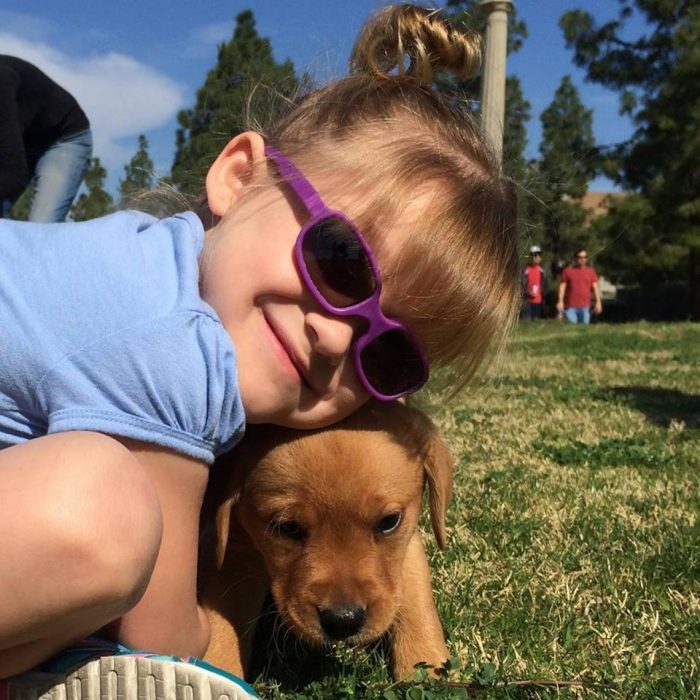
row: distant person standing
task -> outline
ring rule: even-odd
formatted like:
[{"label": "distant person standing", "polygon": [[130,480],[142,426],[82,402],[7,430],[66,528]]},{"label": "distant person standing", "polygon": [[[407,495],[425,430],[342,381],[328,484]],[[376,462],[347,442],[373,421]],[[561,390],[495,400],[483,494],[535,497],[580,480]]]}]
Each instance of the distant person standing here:
[{"label": "distant person standing", "polygon": [[568,266],[563,270],[559,287],[557,310],[564,313],[568,322],[590,324],[591,292],[595,297],[594,307],[594,314],[602,314],[602,300],[599,287],[597,274],[593,268],[588,266],[588,255],[585,248],[580,248],[575,253],[573,265]]},{"label": "distant person standing", "polygon": [[538,246],[531,246],[530,253],[527,264],[523,272],[523,285],[524,299],[522,313],[523,319],[530,320],[541,319],[544,315],[544,301],[547,290],[548,283],[545,271],[541,264],[542,259],[541,254],[541,248]]},{"label": "distant person standing", "polygon": [[0,55],[0,218],[8,218],[10,209],[30,182],[34,181],[34,193],[29,220],[36,222],[59,222],[64,221],[89,165],[92,154],[92,136],[88,119],[76,100],[65,90],[32,64],[12,56]]}]

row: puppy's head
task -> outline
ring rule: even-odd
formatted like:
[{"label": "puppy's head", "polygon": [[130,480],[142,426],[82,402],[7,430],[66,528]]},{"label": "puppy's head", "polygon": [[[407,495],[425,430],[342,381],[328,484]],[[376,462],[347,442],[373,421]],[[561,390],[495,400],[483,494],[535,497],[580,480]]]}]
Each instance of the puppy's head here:
[{"label": "puppy's head", "polygon": [[298,432],[267,426],[258,428],[243,441],[243,463],[234,458],[233,470],[244,469],[236,515],[266,562],[276,606],[302,639],[321,644],[337,638],[363,644],[384,634],[395,618],[401,597],[402,567],[410,538],[414,535],[419,517],[424,484],[428,483],[431,521],[439,547],[445,547],[444,517],[451,493],[452,459],[431,422],[422,414],[399,404],[370,404],[334,427],[312,432]]}]

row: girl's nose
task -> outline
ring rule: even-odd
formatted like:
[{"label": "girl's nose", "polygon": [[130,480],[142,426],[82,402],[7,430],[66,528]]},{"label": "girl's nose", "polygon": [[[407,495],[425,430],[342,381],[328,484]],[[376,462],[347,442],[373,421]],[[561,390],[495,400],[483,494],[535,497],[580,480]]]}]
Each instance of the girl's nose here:
[{"label": "girl's nose", "polygon": [[351,317],[343,318],[310,311],[306,316],[306,324],[311,333],[311,346],[313,351],[321,355],[332,365],[338,365],[347,354],[350,348],[356,330],[355,326],[356,320]]}]

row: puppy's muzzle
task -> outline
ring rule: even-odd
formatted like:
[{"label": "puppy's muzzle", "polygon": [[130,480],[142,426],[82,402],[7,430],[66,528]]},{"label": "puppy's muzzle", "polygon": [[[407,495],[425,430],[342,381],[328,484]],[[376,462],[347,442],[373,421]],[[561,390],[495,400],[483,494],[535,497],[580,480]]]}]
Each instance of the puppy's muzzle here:
[{"label": "puppy's muzzle", "polygon": [[361,631],[366,619],[366,609],[361,607],[349,606],[340,606],[332,608],[318,608],[318,613],[321,626],[324,632],[330,639],[339,640],[347,639]]}]

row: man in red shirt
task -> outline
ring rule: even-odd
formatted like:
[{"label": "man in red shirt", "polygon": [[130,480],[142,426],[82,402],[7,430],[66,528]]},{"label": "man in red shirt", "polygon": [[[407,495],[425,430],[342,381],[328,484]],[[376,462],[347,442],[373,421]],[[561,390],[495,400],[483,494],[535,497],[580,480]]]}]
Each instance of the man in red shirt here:
[{"label": "man in red shirt", "polygon": [[590,321],[591,291],[595,297],[594,312],[599,315],[602,311],[602,300],[599,287],[597,274],[593,268],[588,266],[588,256],[585,247],[576,251],[573,264],[564,269],[559,287],[557,310],[564,313],[568,321],[572,323],[581,323],[588,324]]},{"label": "man in red shirt", "polygon": [[523,272],[523,285],[524,301],[522,311],[522,319],[531,320],[543,318],[544,297],[547,290],[547,280],[545,271],[541,264],[541,250],[539,246],[531,246],[528,263]]}]

